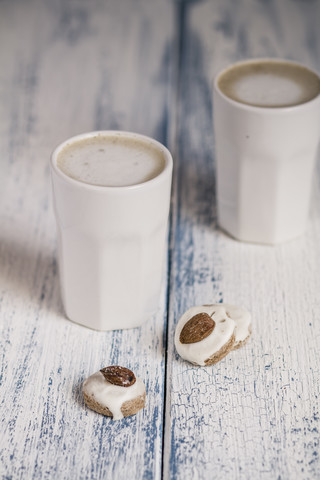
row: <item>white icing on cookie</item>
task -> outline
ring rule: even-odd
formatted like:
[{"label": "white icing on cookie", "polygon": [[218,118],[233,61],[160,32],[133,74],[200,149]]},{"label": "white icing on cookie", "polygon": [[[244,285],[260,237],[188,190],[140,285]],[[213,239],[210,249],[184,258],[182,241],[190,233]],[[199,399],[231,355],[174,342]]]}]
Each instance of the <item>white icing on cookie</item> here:
[{"label": "white icing on cookie", "polygon": [[[205,361],[220,350],[231,338],[235,328],[235,324],[234,320],[227,316],[226,311],[223,305],[218,304],[216,305],[205,305],[192,307],[184,313],[178,322],[175,333],[175,342],[176,350],[182,358],[192,363],[203,366],[206,365]],[[215,322],[215,326],[211,334],[207,337],[199,342],[188,344],[182,344],[180,341],[180,334],[185,324],[194,316],[202,312],[207,313]]]},{"label": "white icing on cookie", "polygon": [[111,411],[114,420],[119,420],[123,418],[121,408],[124,402],[135,399],[145,393],[145,386],[142,380],[136,377],[136,382],[132,385],[128,387],[117,386],[108,382],[100,371],[98,371],[85,380],[83,385],[83,389],[86,394],[91,397],[102,406],[107,408]]},{"label": "white icing on cookie", "polygon": [[222,304],[213,304],[212,307],[214,308],[217,306],[222,305],[225,309],[227,314],[234,320],[236,324],[235,333],[235,344],[233,348],[237,348],[238,344],[245,340],[249,337],[251,333],[250,329],[251,325],[251,315],[249,311],[242,307],[234,305],[224,303]]}]

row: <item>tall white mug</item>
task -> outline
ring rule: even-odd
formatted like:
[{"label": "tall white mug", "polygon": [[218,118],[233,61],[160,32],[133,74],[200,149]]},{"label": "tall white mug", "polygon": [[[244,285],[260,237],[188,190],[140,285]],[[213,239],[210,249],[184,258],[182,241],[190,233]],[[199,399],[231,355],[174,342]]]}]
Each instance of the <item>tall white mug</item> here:
[{"label": "tall white mug", "polygon": [[[126,329],[139,326],[151,317],[158,307],[163,268],[170,199],[172,168],[172,158],[170,152],[160,143],[148,137],[127,132],[104,131],[88,133],[71,138],[57,147],[51,157],[51,168],[55,216],[57,222],[59,265],[62,299],[67,317],[77,323],[96,330]],[[103,186],[86,183],[70,176],[60,169],[57,161],[64,148],[82,140],[90,139],[97,136],[108,137],[140,142],[142,146],[156,150],[163,159],[163,168],[153,178],[138,184],[119,186]]]},{"label": "tall white mug", "polygon": [[[312,177],[319,144],[320,132],[320,91],[305,101],[296,102],[289,96],[300,95],[304,87],[300,76],[309,72],[317,92],[320,80],[316,73],[297,63],[284,60],[256,59],[237,63],[220,72],[215,78],[213,102],[216,151],[216,169],[218,220],[220,227],[238,240],[258,243],[275,244],[295,238],[304,232],[307,225]],[[255,79],[240,79],[238,85],[239,95],[248,96],[249,100],[244,102],[228,94],[228,84],[223,91],[223,82],[226,78],[226,71],[234,70],[230,73],[237,75],[236,67],[254,68],[259,74],[261,63],[273,62],[280,71],[280,77],[272,79],[261,91],[261,105],[249,104],[255,85]],[[297,69],[297,82],[283,77],[282,69]],[[259,78],[262,82],[270,80],[261,74]],[[275,104],[268,105],[268,101],[274,97]],[[306,80],[306,91],[309,84]]]}]

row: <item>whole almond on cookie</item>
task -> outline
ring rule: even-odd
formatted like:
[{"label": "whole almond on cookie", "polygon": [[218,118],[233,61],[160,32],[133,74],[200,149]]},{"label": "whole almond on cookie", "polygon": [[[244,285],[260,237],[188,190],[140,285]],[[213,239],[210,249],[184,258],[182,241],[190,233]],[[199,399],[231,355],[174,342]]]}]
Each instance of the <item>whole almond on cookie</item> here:
[{"label": "whole almond on cookie", "polygon": [[215,324],[214,320],[210,316],[210,315],[204,312],[202,312],[193,316],[184,326],[180,334],[180,342],[183,344],[187,344],[196,343],[208,337],[212,332],[214,330]]},{"label": "whole almond on cookie", "polygon": [[133,372],[127,368],[119,366],[108,366],[100,370],[106,380],[111,384],[124,387],[128,387],[132,385],[136,382],[136,378]]}]

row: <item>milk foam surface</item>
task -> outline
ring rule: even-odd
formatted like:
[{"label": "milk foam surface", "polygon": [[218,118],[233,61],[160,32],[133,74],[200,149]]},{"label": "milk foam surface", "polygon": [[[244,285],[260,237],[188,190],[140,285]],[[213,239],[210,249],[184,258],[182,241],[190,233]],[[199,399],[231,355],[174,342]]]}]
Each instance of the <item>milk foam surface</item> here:
[{"label": "milk foam surface", "polygon": [[218,86],[223,93],[232,99],[245,104],[264,107],[284,107],[302,104],[314,98],[320,94],[320,79],[311,71],[301,66],[287,62],[264,60],[266,61],[254,61],[232,66],[221,75],[218,81]]},{"label": "milk foam surface", "polygon": [[93,185],[114,187],[119,186],[126,186],[139,184],[152,179],[159,175],[164,168],[165,164],[165,159],[164,155],[152,142],[144,141],[138,138],[121,135],[107,135],[97,134],[96,136],[79,139],[67,145],[59,152],[57,160],[57,165],[60,170],[70,177],[81,182]]}]

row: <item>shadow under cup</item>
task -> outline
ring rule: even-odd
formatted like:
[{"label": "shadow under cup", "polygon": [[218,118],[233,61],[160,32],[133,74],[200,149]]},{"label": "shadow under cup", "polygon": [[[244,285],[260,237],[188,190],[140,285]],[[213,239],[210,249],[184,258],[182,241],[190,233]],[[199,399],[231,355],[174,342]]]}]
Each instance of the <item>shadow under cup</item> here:
[{"label": "shadow under cup", "polygon": [[[297,63],[284,60],[262,59],[254,59],[232,65],[217,75],[214,84],[214,125],[216,149],[218,219],[220,227],[238,240],[257,243],[274,244],[290,240],[304,233],[307,224],[313,172],[319,146],[320,132],[320,78],[316,73]],[[313,94],[295,103],[286,87],[293,81],[291,75],[298,75],[300,84],[304,75],[312,81]],[[240,78],[241,68],[245,72],[256,71],[265,83],[260,90],[261,104],[251,103],[250,97],[254,97],[255,77],[250,78],[248,82]],[[270,66],[279,72],[279,78],[269,79],[267,70]],[[292,90],[292,95],[301,90],[301,85],[296,85]],[[240,77],[238,95],[234,84]],[[273,102],[268,105],[268,99],[272,94]],[[244,101],[239,97],[239,92],[245,96]],[[230,83],[234,91],[228,90]],[[224,79],[231,80],[224,85]]]},{"label": "shadow under cup", "polygon": [[[55,214],[57,223],[59,264],[62,298],[66,314],[69,319],[92,329],[103,330],[125,329],[140,326],[154,314],[158,307],[164,261],[169,210],[172,172],[172,158],[170,152],[160,143],[148,137],[128,132],[103,131],[88,133],[71,138],[57,147],[51,156],[51,168]],[[163,160],[163,167],[159,173],[149,180],[131,185],[117,186],[104,186],[88,184],[70,177],[59,168],[57,161],[63,149],[76,142],[98,137],[107,139],[116,137],[120,142],[133,141],[140,143],[143,148],[156,150]]]}]

